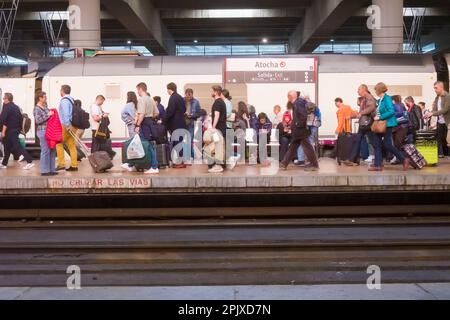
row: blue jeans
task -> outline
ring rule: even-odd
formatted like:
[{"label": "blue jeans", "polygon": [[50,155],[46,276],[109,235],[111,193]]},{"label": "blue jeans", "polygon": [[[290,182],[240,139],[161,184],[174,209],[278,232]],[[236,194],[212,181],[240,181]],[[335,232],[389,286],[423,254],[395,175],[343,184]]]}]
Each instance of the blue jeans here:
[{"label": "blue jeans", "polygon": [[136,134],[135,131],[135,125],[133,124],[129,125],[127,125],[127,127],[129,134],[129,139],[133,139]]},{"label": "blue jeans", "polygon": [[[308,140],[313,147],[313,149],[316,145],[316,140],[318,133],[318,128],[316,127],[310,126],[309,128],[311,133],[308,139]],[[298,161],[305,162],[305,153],[302,145],[300,145],[300,147],[298,149]]]},{"label": "blue jeans", "polygon": [[40,168],[41,174],[53,173],[57,171],[55,169],[56,153],[56,149],[50,149],[45,139],[45,130],[40,130],[36,132],[38,137],[39,138],[41,150],[40,159]]},{"label": "blue jeans", "polygon": [[[149,151],[151,162],[151,168],[154,169],[158,169],[158,164],[156,152],[155,148],[154,148],[152,143],[149,140]],[[145,140],[143,132],[143,130],[140,130],[140,136],[142,140]]]},{"label": "blue jeans", "polygon": [[371,132],[369,134],[369,138],[371,143],[375,150],[375,167],[383,167],[383,147],[389,152],[394,155],[397,159],[399,161],[402,163],[405,161],[405,157],[402,152],[395,147],[393,141],[393,133],[392,135],[393,128],[388,128],[384,134],[378,134]]}]

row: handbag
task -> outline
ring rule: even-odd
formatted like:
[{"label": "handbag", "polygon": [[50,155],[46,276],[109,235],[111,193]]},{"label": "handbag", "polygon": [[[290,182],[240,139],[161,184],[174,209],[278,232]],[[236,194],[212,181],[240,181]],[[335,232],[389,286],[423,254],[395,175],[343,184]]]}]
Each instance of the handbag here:
[{"label": "handbag", "polygon": [[110,132],[108,127],[110,123],[109,118],[102,118],[102,119],[99,124],[99,126],[95,133],[95,138],[100,141],[105,141],[110,138]]},{"label": "handbag", "polygon": [[359,127],[363,129],[368,128],[370,128],[373,123],[373,118],[369,115],[362,115],[359,121]]},{"label": "handbag", "polygon": [[371,127],[371,131],[375,133],[382,134],[386,132],[387,128],[387,121],[385,120],[375,120],[372,125]]}]

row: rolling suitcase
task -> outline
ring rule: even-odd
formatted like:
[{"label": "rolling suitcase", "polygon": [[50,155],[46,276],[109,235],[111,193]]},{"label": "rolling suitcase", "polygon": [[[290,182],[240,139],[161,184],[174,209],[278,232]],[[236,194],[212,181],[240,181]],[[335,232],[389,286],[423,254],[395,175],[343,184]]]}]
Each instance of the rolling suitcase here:
[{"label": "rolling suitcase", "polygon": [[145,151],[145,157],[140,159],[135,159],[131,160],[127,159],[127,150],[129,146],[132,141],[132,138],[124,143],[122,151],[122,163],[127,163],[135,167],[137,171],[142,171],[149,170],[151,167],[151,159],[149,149],[149,142],[145,140],[141,139],[142,144]]},{"label": "rolling suitcase", "polygon": [[424,157],[429,167],[430,166],[434,166],[438,165],[439,158],[438,155],[438,145],[437,136],[435,131],[418,131],[416,134],[416,148],[419,153]]},{"label": "rolling suitcase", "polygon": [[336,146],[336,158],[339,166],[341,166],[343,162],[348,160],[353,161],[358,164],[360,163],[360,158],[358,155],[357,159],[350,159],[351,154],[353,150],[354,145],[356,144],[357,138],[357,134],[354,134],[350,132],[348,133],[342,133],[338,135]]},{"label": "rolling suitcase", "polygon": [[353,161],[358,164],[360,163],[360,156],[356,159],[350,159],[351,154],[354,146],[356,144],[357,136],[356,134],[348,133],[342,133],[338,135],[338,137],[336,147],[336,156],[338,164],[338,165],[342,165],[342,161],[343,162],[348,160]]},{"label": "rolling suitcase", "polygon": [[106,152],[103,151],[95,152],[91,154],[88,149],[80,139],[77,135],[70,131],[69,131],[71,135],[74,139],[77,145],[83,152],[87,157],[91,166],[96,173],[104,173],[110,169],[114,166],[111,159],[110,155]]},{"label": "rolling suitcase", "polygon": [[153,142],[153,145],[156,151],[158,164],[159,169],[165,169],[170,167],[170,148],[168,144],[157,144]]},{"label": "rolling suitcase", "polygon": [[407,157],[411,160],[411,164],[415,169],[419,170],[427,166],[427,162],[420,152],[417,149],[413,144],[408,144],[403,147],[403,151],[406,153]]},{"label": "rolling suitcase", "polygon": [[152,141],[155,141],[157,145],[158,144],[166,144],[168,141],[168,136],[166,128],[164,124],[158,123],[153,123],[151,129]]}]

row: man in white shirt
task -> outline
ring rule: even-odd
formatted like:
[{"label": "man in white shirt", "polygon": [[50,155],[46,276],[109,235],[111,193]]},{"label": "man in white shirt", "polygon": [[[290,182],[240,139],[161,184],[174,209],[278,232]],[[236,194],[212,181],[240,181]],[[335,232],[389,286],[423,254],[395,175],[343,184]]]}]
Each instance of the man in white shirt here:
[{"label": "man in white shirt", "polygon": [[103,112],[102,107],[106,99],[103,95],[99,95],[96,97],[96,101],[91,107],[91,115],[90,119],[92,134],[92,146],[91,151],[94,152],[99,151],[95,137],[96,132],[102,119],[107,117],[110,115],[107,113]]}]

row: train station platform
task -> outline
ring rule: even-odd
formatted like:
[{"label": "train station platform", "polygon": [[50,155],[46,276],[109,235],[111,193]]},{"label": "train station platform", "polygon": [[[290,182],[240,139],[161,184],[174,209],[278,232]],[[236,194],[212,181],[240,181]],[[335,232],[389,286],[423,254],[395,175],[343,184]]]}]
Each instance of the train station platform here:
[{"label": "train station platform", "polygon": [[0,288],[0,299],[9,300],[83,300],[87,299],[100,300],[160,300],[211,301],[219,300],[234,301],[295,300],[335,300],[339,299],[347,300],[450,300],[450,283],[435,283],[419,284],[413,283],[411,284],[387,284],[382,286],[381,290],[370,290],[364,285],[339,285],[293,286],[244,286],[186,287],[109,287],[83,288],[79,290],[69,290],[65,288],[24,287],[18,288]]},{"label": "train station platform", "polygon": [[321,169],[317,172],[309,173],[304,172],[302,168],[291,165],[287,171],[278,171],[275,175],[271,175],[274,171],[269,167],[241,165],[236,167],[233,171],[226,171],[221,174],[208,174],[206,165],[194,165],[184,169],[168,169],[160,170],[160,174],[151,176],[143,173],[132,173],[122,170],[120,161],[115,161],[115,167],[107,173],[95,174],[86,159],[80,164],[79,172],[73,173],[61,172],[57,177],[41,177],[39,173],[39,162],[35,161],[36,167],[29,171],[25,171],[20,168],[24,165],[11,161],[8,169],[0,170],[0,195],[26,195],[69,194],[106,194],[110,193],[131,194],[186,193],[221,192],[255,193],[260,192],[322,192],[326,191],[343,192],[400,191],[443,191],[450,190],[450,160],[443,160],[439,166],[426,168],[420,171],[411,169],[407,172],[402,171],[401,166],[393,166],[387,165],[384,172],[369,173],[366,165],[355,167],[338,166],[333,159],[324,158],[320,160]]}]

